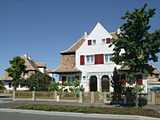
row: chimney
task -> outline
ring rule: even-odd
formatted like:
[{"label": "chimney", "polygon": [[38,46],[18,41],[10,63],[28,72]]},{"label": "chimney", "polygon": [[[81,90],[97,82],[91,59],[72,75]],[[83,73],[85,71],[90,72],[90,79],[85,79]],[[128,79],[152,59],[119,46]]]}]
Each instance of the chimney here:
[{"label": "chimney", "polygon": [[84,32],[84,37],[87,37],[87,32]]},{"label": "chimney", "polygon": [[23,57],[28,58],[28,55],[26,54],[23,55],[25,56]]},{"label": "chimney", "polygon": [[117,34],[120,34],[121,31],[119,27],[117,30]]},{"label": "chimney", "polygon": [[31,60],[31,56],[27,55],[29,54],[24,54],[24,57],[27,59]]}]

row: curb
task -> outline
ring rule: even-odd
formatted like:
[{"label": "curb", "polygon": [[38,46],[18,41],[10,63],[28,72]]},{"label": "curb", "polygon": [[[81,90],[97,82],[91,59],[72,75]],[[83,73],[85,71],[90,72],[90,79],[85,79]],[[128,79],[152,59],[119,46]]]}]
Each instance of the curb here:
[{"label": "curb", "polygon": [[86,113],[81,113],[65,112],[57,112],[49,111],[33,110],[28,110],[16,109],[0,108],[0,112],[15,112],[27,114],[45,115],[54,116],[63,116],[74,117],[89,118],[96,118],[107,119],[105,118],[111,119],[128,120],[159,120],[159,118],[155,118],[142,116],[130,115],[120,115],[106,114],[102,114],[88,113],[90,114]]}]

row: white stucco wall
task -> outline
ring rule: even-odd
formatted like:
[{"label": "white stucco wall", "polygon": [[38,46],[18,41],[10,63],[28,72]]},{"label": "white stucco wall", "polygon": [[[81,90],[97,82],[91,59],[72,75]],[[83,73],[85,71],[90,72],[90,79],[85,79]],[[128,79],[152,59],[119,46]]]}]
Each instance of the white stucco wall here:
[{"label": "white stucco wall", "polygon": [[[85,37],[85,41],[81,46],[76,52],[76,67],[82,71],[91,72],[112,72],[114,68],[116,65],[112,62],[104,64],[95,64],[97,65],[93,64],[89,65],[85,64],[86,65],[80,65],[80,55],[87,55],[104,54],[112,54],[113,52],[113,48],[115,47],[109,47],[109,44],[107,44],[103,43],[102,39],[108,38],[112,38],[112,37],[109,32],[106,31],[100,23],[97,23],[96,27],[93,30],[89,35]],[[94,45],[92,45],[88,46],[88,40],[96,40],[96,44]]]},{"label": "white stucco wall", "polygon": [[[102,39],[111,38],[112,40],[112,38],[111,34],[107,31],[105,29],[100,23],[97,23],[97,24],[90,34],[85,36],[85,40],[83,44],[81,46],[76,52],[76,67],[80,70],[82,71],[82,75],[81,84],[84,86],[85,90],[85,91],[89,91],[89,79],[91,75],[96,75],[98,81],[97,82],[98,91],[102,90],[101,89],[101,77],[104,75],[108,75],[111,79],[111,76],[115,67],[116,67],[120,68],[116,64],[112,62],[101,64],[86,64],[86,59],[84,65],[80,65],[80,56],[82,55],[86,56],[87,55],[104,54],[112,54],[113,52],[113,48],[115,47],[109,47],[110,44],[107,44],[102,41]],[[96,44],[94,45],[88,45],[88,40],[96,40]],[[112,88],[109,89],[112,91]],[[105,63],[105,60],[104,61]]]},{"label": "white stucco wall", "polygon": [[45,69],[46,68],[38,68],[39,71],[43,73],[44,73]]}]

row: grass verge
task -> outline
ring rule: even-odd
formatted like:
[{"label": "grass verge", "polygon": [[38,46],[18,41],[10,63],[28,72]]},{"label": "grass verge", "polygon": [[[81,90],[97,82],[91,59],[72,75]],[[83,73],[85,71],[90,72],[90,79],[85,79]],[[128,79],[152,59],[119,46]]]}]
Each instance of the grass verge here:
[{"label": "grass verge", "polygon": [[75,112],[88,113],[92,113],[109,114],[113,114],[130,115],[136,115],[145,116],[156,117],[160,118],[160,113],[157,112],[153,110],[148,109],[134,108],[113,108],[107,107],[109,108],[105,107],[95,107],[89,106],[91,107],[83,106],[77,106],[61,105],[55,105],[39,104],[27,104],[25,105],[21,105],[16,107],[16,109],[22,109],[37,110],[52,111],[69,112]]}]

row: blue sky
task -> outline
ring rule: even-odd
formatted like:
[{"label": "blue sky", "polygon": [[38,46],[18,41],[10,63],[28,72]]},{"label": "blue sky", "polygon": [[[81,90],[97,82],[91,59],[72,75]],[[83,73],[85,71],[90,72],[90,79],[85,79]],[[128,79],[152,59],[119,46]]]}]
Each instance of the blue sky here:
[{"label": "blue sky", "polygon": [[[8,67],[8,61],[15,56],[20,55],[27,53],[33,57],[31,58],[47,63],[49,67],[54,68],[59,64],[60,60],[60,51],[68,47],[76,40],[86,31],[89,32],[93,28],[97,21],[101,22],[109,32],[115,31],[122,23],[121,16],[128,10],[133,10],[134,8],[138,8],[144,5],[144,3],[148,3],[150,8],[157,8],[157,13],[155,17],[151,20],[152,30],[160,28],[160,12],[159,8],[160,2],[159,0],[0,0],[0,62],[0,74],[3,72],[2,68],[4,69]],[[160,62],[155,64],[160,68]]]}]

